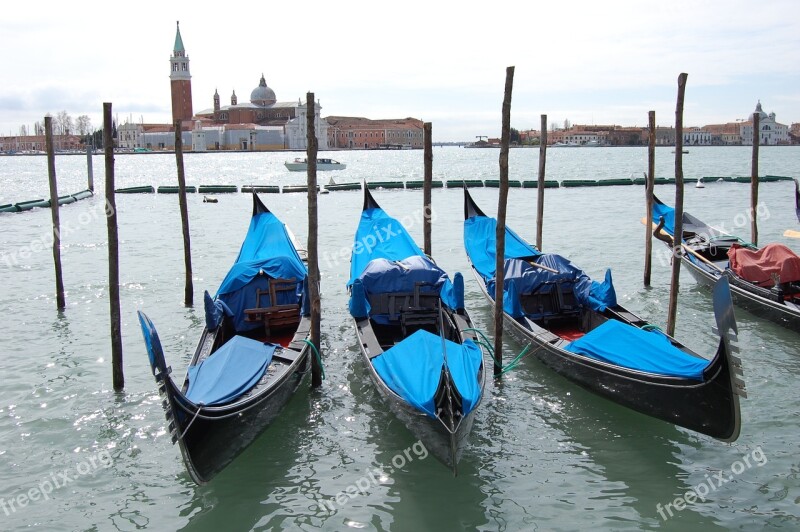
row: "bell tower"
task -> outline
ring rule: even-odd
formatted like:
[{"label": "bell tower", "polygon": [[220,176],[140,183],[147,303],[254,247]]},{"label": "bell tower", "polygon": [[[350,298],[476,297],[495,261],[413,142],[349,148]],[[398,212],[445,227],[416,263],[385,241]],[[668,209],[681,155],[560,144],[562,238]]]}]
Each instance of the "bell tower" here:
[{"label": "bell tower", "polygon": [[170,59],[171,71],[170,76],[171,92],[172,114],[173,123],[177,120],[189,120],[193,117],[191,86],[191,77],[189,67],[189,58],[185,51],[179,28],[179,22],[178,20],[173,54]]}]

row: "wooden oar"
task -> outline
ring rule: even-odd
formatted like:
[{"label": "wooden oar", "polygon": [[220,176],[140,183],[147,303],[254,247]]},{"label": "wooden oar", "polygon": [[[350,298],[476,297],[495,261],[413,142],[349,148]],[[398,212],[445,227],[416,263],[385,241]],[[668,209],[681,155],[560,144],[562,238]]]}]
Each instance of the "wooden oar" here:
[{"label": "wooden oar", "polygon": [[558,270],[551,268],[535,262],[531,261],[527,261],[529,264],[535,267],[548,271],[552,273],[559,273]]},{"label": "wooden oar", "polygon": [[[723,273],[724,269],[719,266],[703,256],[684,243],[681,243],[682,249],[688,252],[707,264],[717,270]],[[654,230],[658,229],[659,235],[656,235],[661,239],[668,238],[671,242],[673,241],[670,235],[662,230],[658,224],[651,222],[651,226]],[[643,225],[647,225],[646,219],[644,217],[640,220]]]},{"label": "wooden oar", "polygon": [[797,231],[788,229],[784,232],[783,236],[791,238],[800,238],[800,231]]}]

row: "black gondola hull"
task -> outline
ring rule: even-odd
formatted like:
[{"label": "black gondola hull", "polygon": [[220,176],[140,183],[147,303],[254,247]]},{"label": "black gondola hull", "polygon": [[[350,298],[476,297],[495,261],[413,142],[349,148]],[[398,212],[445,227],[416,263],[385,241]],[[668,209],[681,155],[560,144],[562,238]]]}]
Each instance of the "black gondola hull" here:
[{"label": "black gondola hull", "polygon": [[[462,418],[454,431],[449,430],[442,421],[428,416],[411,405],[387,386],[375,369],[371,361],[380,348],[369,338],[374,338],[374,333],[365,334],[365,329],[371,328],[370,319],[354,319],[361,352],[372,381],[381,397],[393,413],[425,447],[429,453],[453,471],[457,473],[457,465],[462,455],[473,426],[475,414],[479,405],[475,405],[471,412]],[[485,368],[482,364],[479,376],[479,385],[482,391],[485,385]],[[475,340],[475,336],[467,332],[463,332],[460,327],[459,332],[463,339],[469,338]],[[466,318],[464,322],[471,327],[471,322]],[[460,317],[464,319],[465,314]]]},{"label": "black gondola hull", "polygon": [[[309,318],[305,317],[292,343],[297,349],[285,348],[285,353],[295,360],[283,359],[279,354],[274,357],[263,378],[246,398],[228,406],[216,407],[198,407],[186,400],[182,392],[177,389],[171,379],[166,382],[158,376],[159,390],[165,400],[163,404],[174,443],[178,444],[187,470],[194,481],[199,484],[205,484],[228,465],[256,439],[274,421],[300,385],[309,367],[309,351],[303,340],[307,334]],[[204,347],[213,343],[213,334],[205,330],[194,357],[199,358]]]},{"label": "black gondola hull", "polygon": [[[540,339],[538,334],[504,312],[504,326],[514,334],[519,340],[533,344],[533,355],[547,367],[587,390],[643,414],[725,441],[737,440],[740,430],[740,416],[739,397],[735,390],[730,358],[725,343],[721,341],[716,354],[705,373],[706,381],[652,375],[602,363],[567,351]],[[494,301],[487,292],[480,275],[472,269],[485,297],[494,309]]]}]

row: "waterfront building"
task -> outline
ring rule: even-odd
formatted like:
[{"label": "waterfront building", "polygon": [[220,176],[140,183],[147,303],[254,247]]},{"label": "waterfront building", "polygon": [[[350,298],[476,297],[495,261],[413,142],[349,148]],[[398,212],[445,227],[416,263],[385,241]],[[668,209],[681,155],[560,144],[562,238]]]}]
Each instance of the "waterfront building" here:
[{"label": "waterfront building", "polygon": [[[258,85],[251,91],[249,101],[240,102],[234,89],[231,96],[230,105],[221,105],[219,93],[215,90],[212,107],[193,114],[191,80],[189,61],[178,24],[174,47],[170,60],[170,79],[173,124],[139,124],[127,122],[118,126],[118,147],[128,149],[140,149],[169,150],[174,149],[174,124],[180,120],[182,132],[181,138],[185,149],[196,151],[225,150],[258,151],[287,149],[294,150],[303,150],[307,148],[307,107],[305,101],[278,102],[273,89],[269,87],[263,74]],[[314,107],[314,118],[315,130],[320,150],[328,149],[328,123],[320,117],[321,107],[318,100]]]},{"label": "waterfront building", "polygon": [[189,58],[186,54],[179,28],[179,22],[177,22],[176,35],[173,53],[170,59],[171,70],[170,77],[172,112],[172,121],[173,125],[177,120],[183,121],[192,119],[193,114],[192,109],[191,75],[189,65]]},{"label": "waterfront building", "polygon": [[[767,114],[763,110],[759,99],[754,112],[759,114],[759,130],[760,128],[759,141],[759,145],[771,145],[790,144],[789,130],[788,126],[776,122],[776,116],[774,112]],[[740,133],[743,145],[753,145],[753,121],[751,116],[749,120],[740,123]]]},{"label": "waterfront building", "polygon": [[704,128],[694,127],[692,128],[687,128],[683,129],[683,146],[708,146],[712,145],[712,134]]},{"label": "waterfront building", "polygon": [[723,124],[713,124],[703,126],[703,129],[711,135],[711,145],[741,145],[742,141],[739,122],[730,122]]},{"label": "waterfront building", "polygon": [[[46,151],[46,142],[45,135],[22,135],[18,136],[6,136],[0,137],[0,154],[5,153],[11,154],[40,153]],[[83,147],[80,136],[75,135],[57,135],[53,134],[53,141],[54,151],[72,151],[81,150]]]},{"label": "waterfront building", "polygon": [[375,120],[359,117],[331,116],[324,118],[328,125],[328,145],[333,148],[358,149],[385,149],[389,148],[402,149],[422,148],[424,144],[423,122],[415,118],[393,119],[379,119]]}]

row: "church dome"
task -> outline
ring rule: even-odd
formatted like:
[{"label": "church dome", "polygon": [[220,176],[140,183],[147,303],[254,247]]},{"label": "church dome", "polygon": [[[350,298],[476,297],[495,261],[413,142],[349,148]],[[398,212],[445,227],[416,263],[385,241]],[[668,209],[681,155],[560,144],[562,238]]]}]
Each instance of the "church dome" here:
[{"label": "church dome", "polygon": [[760,100],[759,100],[756,107],[755,112],[759,114],[761,120],[768,117],[767,113],[764,112],[761,105]]},{"label": "church dome", "polygon": [[250,101],[255,105],[264,106],[276,103],[276,97],[274,91],[267,86],[263,73],[259,85],[251,93]]}]

